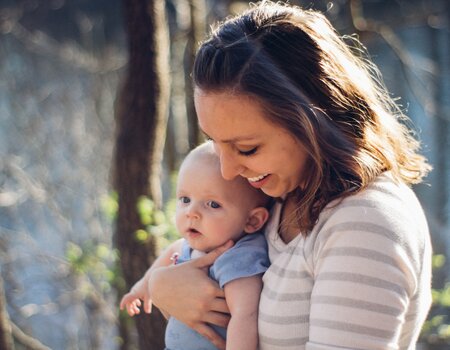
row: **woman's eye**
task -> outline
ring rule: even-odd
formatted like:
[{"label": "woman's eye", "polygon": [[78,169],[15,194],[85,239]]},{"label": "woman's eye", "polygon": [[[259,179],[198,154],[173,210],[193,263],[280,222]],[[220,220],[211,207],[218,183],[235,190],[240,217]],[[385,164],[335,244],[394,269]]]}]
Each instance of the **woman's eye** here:
[{"label": "woman's eye", "polygon": [[257,150],[258,147],[255,147],[250,150],[246,151],[238,150],[239,154],[245,156],[250,156],[254,154]]},{"label": "woman's eye", "polygon": [[208,204],[207,205],[212,208],[217,209],[221,207],[222,206],[218,203],[214,201],[210,201],[206,203]]},{"label": "woman's eye", "polygon": [[202,132],[204,137],[206,141],[212,141],[213,143],[213,139],[211,137],[206,134]]},{"label": "woman's eye", "polygon": [[185,196],[183,196],[179,198],[179,201],[182,203],[186,204],[190,202],[190,198]]}]

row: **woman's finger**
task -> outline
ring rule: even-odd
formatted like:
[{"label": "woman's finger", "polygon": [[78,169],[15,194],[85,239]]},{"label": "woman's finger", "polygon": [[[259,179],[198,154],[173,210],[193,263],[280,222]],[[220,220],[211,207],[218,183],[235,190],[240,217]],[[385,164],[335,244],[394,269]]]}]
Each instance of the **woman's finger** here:
[{"label": "woman's finger", "polygon": [[213,311],[228,314],[230,313],[228,306],[225,299],[220,297],[218,297],[214,299],[210,305],[211,307],[211,311]]},{"label": "woman's finger", "polygon": [[229,314],[226,314],[218,312],[210,312],[206,314],[205,319],[208,323],[225,328],[228,326],[229,321],[231,317]]},{"label": "woman's finger", "polygon": [[144,300],[144,309],[145,313],[150,314],[152,311],[152,301],[151,299],[146,297]]},{"label": "woman's finger", "polygon": [[234,245],[233,241],[230,240],[226,242],[226,243],[219,247],[213,250],[207,254],[199,258],[192,260],[192,263],[195,267],[200,268],[208,267],[212,265],[218,257]]},{"label": "woman's finger", "polygon": [[154,304],[159,308],[165,310],[171,315],[192,328],[198,324],[208,322],[205,320],[207,313],[216,311],[211,308],[213,307],[217,309],[221,312],[226,310],[221,300],[214,301],[219,297],[224,297],[224,292],[219,287],[217,283],[208,277],[204,269],[193,265],[194,261],[168,267],[163,267],[155,269],[149,282],[149,293]]},{"label": "woman's finger", "polygon": [[225,340],[217,333],[210,327],[203,323],[198,323],[193,329],[206,338],[215,345],[218,349],[223,350],[225,350]]}]

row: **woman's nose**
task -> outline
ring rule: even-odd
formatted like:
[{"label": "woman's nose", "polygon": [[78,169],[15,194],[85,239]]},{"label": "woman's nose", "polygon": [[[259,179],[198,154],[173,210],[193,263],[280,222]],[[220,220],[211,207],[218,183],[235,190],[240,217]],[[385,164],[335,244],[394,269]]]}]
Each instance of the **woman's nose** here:
[{"label": "woman's nose", "polygon": [[224,179],[229,180],[231,180],[242,173],[243,166],[239,163],[233,155],[230,155],[226,153],[222,152],[220,155],[221,172]]}]

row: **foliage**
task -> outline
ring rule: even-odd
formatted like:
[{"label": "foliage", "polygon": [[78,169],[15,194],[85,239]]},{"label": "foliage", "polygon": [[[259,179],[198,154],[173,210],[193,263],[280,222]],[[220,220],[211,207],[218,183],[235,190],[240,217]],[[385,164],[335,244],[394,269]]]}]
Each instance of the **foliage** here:
[{"label": "foliage", "polygon": [[[119,257],[119,253],[117,249],[112,249],[109,245],[89,240],[79,244],[72,242],[67,242],[65,255],[71,271],[74,276],[78,278],[78,289],[86,299],[99,292],[104,293],[109,293],[114,286],[117,290],[125,290],[126,288],[118,262]],[[166,204],[164,210],[160,210],[156,208],[154,202],[146,196],[141,196],[138,201],[136,207],[140,220],[144,227],[136,231],[133,238],[144,244],[150,239],[156,239],[159,249],[163,249],[179,237],[173,221],[176,201],[172,197]],[[116,192],[112,192],[107,196],[103,198],[101,205],[104,216],[112,223],[116,220],[118,208],[118,196]]]},{"label": "foliage", "polygon": [[85,285],[82,289],[87,294],[94,285],[103,293],[108,293],[111,289],[111,285],[116,283],[117,276],[116,263],[118,257],[118,253],[116,249],[112,249],[107,245],[103,243],[97,243],[91,240],[89,240],[79,245],[73,242],[68,242],[66,246],[66,258],[73,273],[79,277],[87,277],[91,283]]},{"label": "foliage", "polygon": [[140,229],[135,232],[135,239],[143,243],[147,242],[150,238],[152,236],[158,240],[158,247],[163,248],[179,237],[179,236],[175,227],[172,219],[174,211],[174,205],[173,200],[170,200],[166,206],[165,211],[160,210],[156,208],[153,201],[146,196],[141,196],[138,201],[137,208],[141,222],[144,226],[144,228]]},{"label": "foliage", "polygon": [[118,209],[118,196],[117,192],[113,191],[109,195],[102,198],[101,204],[102,210],[107,219],[111,222],[114,222],[117,215]]},{"label": "foliage", "polygon": [[[147,196],[142,196],[138,199],[137,208],[141,222],[145,228],[135,231],[135,239],[145,244],[150,238],[156,239],[159,250],[166,248],[172,242],[180,238],[180,236],[175,226],[174,220],[175,216],[176,200],[173,192],[165,205],[163,210],[156,209],[154,202]],[[170,180],[172,190],[176,187],[176,181],[177,175],[175,173]]]},{"label": "foliage", "polygon": [[[432,288],[432,306],[428,317],[423,326],[421,336],[422,340],[430,344],[450,344],[450,282],[446,282],[441,288]],[[438,254],[433,256],[433,270],[435,277],[442,271],[445,264],[445,255]]]}]

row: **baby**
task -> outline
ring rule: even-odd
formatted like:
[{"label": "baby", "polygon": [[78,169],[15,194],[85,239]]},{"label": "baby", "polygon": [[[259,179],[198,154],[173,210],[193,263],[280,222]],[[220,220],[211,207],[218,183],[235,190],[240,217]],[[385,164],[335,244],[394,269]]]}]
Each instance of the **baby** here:
[{"label": "baby", "polygon": [[[269,198],[260,191],[250,186],[244,178],[238,177],[230,181],[224,180],[221,175],[219,157],[215,154],[211,142],[206,142],[195,149],[184,159],[179,172],[177,187],[176,226],[184,239],[174,244],[162,254],[158,261],[159,266],[170,265],[175,251],[176,263],[182,263],[202,254],[207,253],[231,240],[235,242],[234,246],[221,255],[209,269],[209,275],[223,288],[231,316],[227,329],[210,325],[226,339],[226,348],[235,350],[242,349],[248,350],[257,349],[258,343],[257,321],[259,298],[262,287],[262,276],[269,265],[265,237],[260,231],[268,218]],[[165,338],[167,350],[184,350],[217,349],[212,343],[190,328],[172,317],[168,321]],[[145,277],[136,283],[131,290],[123,297],[120,305],[121,309],[126,308],[130,316],[140,313],[141,300],[149,300],[147,293],[148,280],[152,277],[150,268]],[[144,305],[146,312],[150,312],[150,305]]]}]

